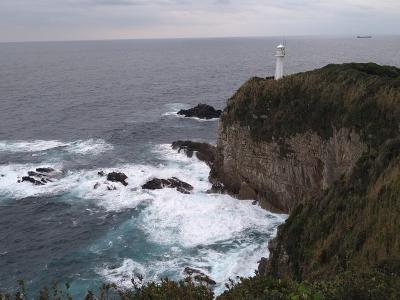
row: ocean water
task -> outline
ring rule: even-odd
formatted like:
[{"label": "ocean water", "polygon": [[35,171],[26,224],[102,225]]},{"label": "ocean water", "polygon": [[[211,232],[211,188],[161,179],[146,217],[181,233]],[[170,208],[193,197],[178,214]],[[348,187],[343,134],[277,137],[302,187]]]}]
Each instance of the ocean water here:
[{"label": "ocean water", "polygon": [[[274,71],[274,48],[281,40],[273,38],[234,38],[230,39],[157,40],[33,43],[0,43],[0,291],[13,290],[18,279],[24,279],[33,298],[40,287],[56,282],[71,282],[73,296],[82,297],[87,289],[94,289],[104,282],[112,282],[129,289],[133,274],[142,274],[146,280],[158,280],[164,277],[181,279],[185,267],[198,268],[217,282],[216,293],[222,292],[227,279],[253,275],[259,259],[268,255],[267,243],[276,233],[277,226],[285,220],[285,216],[270,213],[247,201],[238,201],[226,195],[209,194],[208,167],[197,159],[186,157],[169,148],[172,141],[186,139],[216,143],[218,121],[204,121],[177,117],[176,111],[204,102],[222,109],[230,96],[251,76],[271,76]],[[287,37],[288,55],[285,62],[285,73],[305,71],[332,63],[373,61],[381,64],[400,65],[400,37],[377,37],[372,39]],[[195,186],[192,195],[183,195],[172,189],[145,191],[139,187],[152,177],[167,178],[174,176]],[[51,167],[57,170],[56,180],[42,187],[16,181],[37,167]],[[96,174],[100,171],[121,171],[128,175],[128,187],[116,184],[117,190],[109,191],[105,180]],[[101,184],[97,190],[93,188],[96,183]]]}]

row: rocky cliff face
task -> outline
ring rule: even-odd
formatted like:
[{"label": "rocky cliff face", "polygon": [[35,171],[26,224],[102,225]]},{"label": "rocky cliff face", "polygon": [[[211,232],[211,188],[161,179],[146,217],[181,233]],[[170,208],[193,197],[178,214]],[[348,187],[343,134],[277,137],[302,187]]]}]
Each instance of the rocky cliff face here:
[{"label": "rocky cliff face", "polygon": [[227,190],[243,199],[257,199],[264,208],[291,213],[289,219],[278,231],[278,236],[270,245],[270,259],[262,261],[258,273],[299,280],[328,278],[349,270],[369,270],[376,267],[391,270],[400,267],[400,225],[399,221],[400,209],[400,69],[369,64],[346,64],[342,65],[330,65],[318,70],[292,75],[278,81],[254,78],[245,83],[229,101],[221,117],[216,157],[209,178],[217,185],[221,182]]},{"label": "rocky cliff face", "polygon": [[[252,139],[249,129],[236,124],[225,127],[221,124],[219,134],[217,153],[217,160],[214,170],[213,176],[222,182],[228,189],[242,199],[255,199],[259,201],[262,207],[276,211],[289,212],[306,197],[319,195],[343,175],[347,176],[366,149],[366,144],[362,142],[359,135],[353,130],[345,128],[334,130],[332,138],[324,140],[317,134],[310,131],[302,134],[297,134],[283,141],[286,148],[282,150],[277,142],[269,142]],[[281,153],[286,149],[287,153]]]},{"label": "rocky cliff face", "polygon": [[261,274],[267,274],[283,278],[293,278],[297,280],[325,278],[330,278],[336,275],[349,270],[355,270],[361,272],[377,267],[381,269],[389,267],[392,273],[400,274],[400,170],[400,139],[396,138],[386,142],[377,153],[364,155],[357,163],[351,175],[340,180],[321,196],[313,198],[297,206],[287,221],[279,230],[278,237],[269,245],[271,256],[268,262],[264,260],[259,269]]}]

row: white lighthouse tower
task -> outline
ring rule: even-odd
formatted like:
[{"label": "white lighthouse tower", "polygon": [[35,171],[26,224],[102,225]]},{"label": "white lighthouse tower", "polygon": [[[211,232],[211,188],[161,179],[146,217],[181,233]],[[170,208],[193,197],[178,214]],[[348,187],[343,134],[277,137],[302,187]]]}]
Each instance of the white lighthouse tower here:
[{"label": "white lighthouse tower", "polygon": [[275,80],[279,80],[279,79],[283,78],[283,62],[285,55],[286,50],[284,45],[280,44],[281,45],[277,46],[276,57],[276,67],[275,76]]}]

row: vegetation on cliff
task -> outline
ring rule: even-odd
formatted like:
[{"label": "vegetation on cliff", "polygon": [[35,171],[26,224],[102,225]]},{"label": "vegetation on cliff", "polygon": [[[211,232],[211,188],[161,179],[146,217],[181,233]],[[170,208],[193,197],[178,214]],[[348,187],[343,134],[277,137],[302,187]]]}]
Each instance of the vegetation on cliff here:
[{"label": "vegetation on cliff", "polygon": [[[270,276],[257,276],[250,278],[242,278],[239,283],[231,283],[227,291],[215,299],[220,300],[259,300],[263,299],[276,300],[350,300],[358,299],[363,300],[368,299],[375,300],[395,300],[400,299],[400,276],[387,269],[378,269],[368,273],[354,273],[348,272],[341,274],[330,280],[320,280],[299,282],[295,281],[278,279]],[[84,299],[89,300],[189,300],[209,300],[214,299],[214,294],[208,286],[202,284],[198,285],[187,279],[179,282],[170,281],[165,279],[158,283],[150,283],[141,287],[137,287],[130,291],[120,290],[113,284],[104,284],[97,293],[89,291]],[[33,299],[46,300],[73,300],[69,293],[70,285],[62,286],[55,285],[49,289],[45,288]],[[0,300],[14,300],[32,299],[31,295],[27,294],[22,283],[19,290],[13,294],[0,294]]]},{"label": "vegetation on cliff", "polygon": [[[224,127],[234,124],[249,128],[253,139],[268,142],[275,141],[285,148],[285,138],[308,132],[316,133],[324,139],[331,138],[334,129],[347,128],[356,130],[368,148],[348,177],[344,176],[321,195],[306,199],[296,207],[285,224],[280,227],[277,238],[270,246],[271,254],[268,262],[260,268],[261,274],[251,279],[244,280],[227,293],[227,299],[262,299],[271,297],[271,282],[265,276],[288,280],[290,292],[302,287],[318,299],[347,299],[361,299],[398,299],[400,267],[400,78],[400,69],[393,67],[385,67],[372,64],[359,64],[330,65],[318,70],[292,75],[278,81],[253,78],[244,85],[229,102],[222,118]],[[343,296],[320,293],[321,282],[338,291],[343,290]],[[363,295],[357,292],[351,297],[352,288],[368,291]],[[286,149],[284,153],[290,153],[290,149]],[[336,285],[338,277],[340,284]]]},{"label": "vegetation on cliff", "polygon": [[236,123],[250,128],[253,139],[268,141],[279,141],[294,135],[312,131],[327,139],[332,136],[334,128],[353,128],[360,132],[361,136],[366,143],[372,146],[378,146],[399,131],[400,105],[400,69],[371,63],[367,64],[354,64],[330,65],[320,69],[288,76],[278,81],[258,78],[253,78],[243,85],[230,100],[222,116],[224,127]]},{"label": "vegetation on cliff", "polygon": [[393,266],[395,272],[400,273],[400,139],[396,138],[385,142],[378,153],[367,152],[357,164],[351,176],[338,182],[321,197],[307,201],[296,208],[287,221],[280,229],[270,259],[268,272],[274,276],[294,278],[298,280],[320,278],[328,278],[336,274],[350,270],[364,271],[369,269],[373,266]]},{"label": "vegetation on cliff", "polygon": [[[121,289],[114,284],[105,284],[96,291],[88,291],[84,299],[87,300],[109,300],[113,299],[128,300],[210,300],[214,299],[214,294],[206,283],[194,283],[189,276],[184,280],[177,282],[166,279],[164,279],[159,282],[151,282],[141,285],[136,279],[132,279],[134,286],[131,290]],[[39,295],[31,295],[26,291],[24,281],[18,281],[19,287],[17,291],[13,293],[0,293],[0,300],[22,300],[27,299],[50,300],[73,300],[70,291],[71,286],[67,283],[66,286],[55,284],[50,288],[45,287],[40,291]]]},{"label": "vegetation on cliff", "polygon": [[263,299],[274,300],[351,300],[360,299],[358,300],[374,299],[379,300],[383,299],[394,300],[400,298],[400,291],[398,288],[400,285],[400,277],[393,274],[389,275],[378,271],[373,271],[366,273],[355,273],[349,272],[343,273],[330,280],[321,280],[297,282],[285,279],[284,280],[269,276],[257,276],[250,278],[243,279],[217,298],[220,300],[259,300]]}]

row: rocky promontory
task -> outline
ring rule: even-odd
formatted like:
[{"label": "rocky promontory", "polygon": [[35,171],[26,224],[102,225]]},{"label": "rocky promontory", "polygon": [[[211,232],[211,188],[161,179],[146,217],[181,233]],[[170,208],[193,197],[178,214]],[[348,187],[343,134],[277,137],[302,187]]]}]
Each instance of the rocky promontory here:
[{"label": "rocky promontory", "polygon": [[[270,259],[262,259],[257,276],[237,286],[225,295],[228,299],[237,292],[254,295],[251,287],[264,275],[291,280],[329,280],[342,274],[368,274],[366,278],[381,278],[387,286],[400,280],[396,276],[400,275],[400,197],[400,68],[371,64],[356,64],[329,65],[321,69],[287,76],[278,81],[253,78],[246,82],[229,101],[221,116],[216,154],[210,177],[213,183],[222,184],[232,193],[243,199],[256,199],[265,208],[275,211],[289,213],[291,217],[279,228],[277,237],[270,245]],[[345,275],[346,280],[353,280],[348,289],[356,286],[358,278]],[[368,287],[363,286],[363,290],[369,295]]]},{"label": "rocky promontory", "polygon": [[[290,76],[278,81],[254,78],[245,83],[229,101],[221,117],[215,163],[211,173],[211,181],[222,183],[233,193],[243,198],[253,194],[263,207],[279,212],[291,212],[303,199],[319,196],[343,176],[349,176],[356,163],[371,146],[377,147],[398,133],[398,124],[394,118],[398,108],[392,102],[396,99],[394,94],[397,68],[382,67],[372,64],[346,64],[344,65],[330,65],[322,69]],[[386,99],[392,106],[382,103]]]}]

